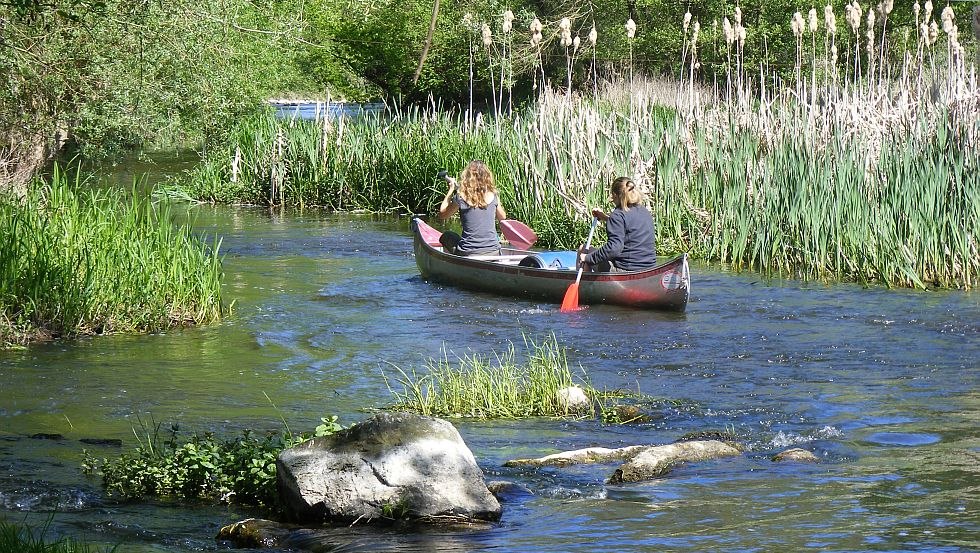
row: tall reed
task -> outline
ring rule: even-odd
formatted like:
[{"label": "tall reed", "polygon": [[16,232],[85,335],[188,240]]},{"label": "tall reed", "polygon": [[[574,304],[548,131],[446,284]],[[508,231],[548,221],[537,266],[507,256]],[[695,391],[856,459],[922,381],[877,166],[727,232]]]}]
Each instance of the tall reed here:
[{"label": "tall reed", "polygon": [[425,415],[455,417],[494,418],[522,418],[538,416],[565,416],[570,412],[559,396],[559,390],[573,386],[574,380],[562,347],[558,345],[556,337],[552,336],[539,343],[525,337],[526,352],[524,362],[520,363],[513,343],[505,352],[491,356],[469,353],[452,360],[445,349],[441,358],[428,360],[425,373],[407,372],[395,366],[396,375],[391,379],[383,374],[396,403],[394,408],[412,410]]},{"label": "tall reed", "polygon": [[[856,2],[847,8],[854,59],[839,63],[838,42],[849,52],[845,37],[838,36],[833,8],[826,6],[822,28],[815,10],[793,17],[798,49],[796,82],[785,83],[775,74],[749,72],[742,62],[749,35],[738,8],[723,24],[729,59],[728,85],[716,93],[697,84],[700,23],[692,21],[685,43],[683,81],[674,83],[635,78],[607,83],[590,96],[543,88],[533,104],[488,122],[433,107],[392,108],[384,115],[353,120],[285,121],[266,116],[247,121],[228,147],[211,158],[189,185],[190,194],[205,200],[313,204],[339,209],[431,211],[442,196],[437,169],[459,170],[469,158],[485,158],[496,174],[507,211],[534,227],[545,247],[572,248],[583,239],[593,206],[606,207],[608,184],[615,175],[629,175],[642,185],[658,222],[658,251],[687,251],[698,257],[771,273],[815,279],[842,279],[905,286],[974,287],[980,274],[980,254],[975,229],[980,228],[980,173],[980,87],[949,11],[943,11],[944,45],[931,12],[917,18],[919,41],[902,57],[881,58],[887,17],[868,18]],[[540,21],[530,25],[535,55],[540,55]],[[275,195],[277,174],[284,184]]]},{"label": "tall reed", "polygon": [[70,181],[57,167],[48,183],[37,182],[24,200],[0,198],[0,344],[23,343],[34,338],[115,332],[153,332],[176,326],[214,321],[221,316],[220,285],[221,272],[217,243],[206,245],[185,226],[176,226],[167,202],[154,203],[144,197],[88,188],[81,180]]}]

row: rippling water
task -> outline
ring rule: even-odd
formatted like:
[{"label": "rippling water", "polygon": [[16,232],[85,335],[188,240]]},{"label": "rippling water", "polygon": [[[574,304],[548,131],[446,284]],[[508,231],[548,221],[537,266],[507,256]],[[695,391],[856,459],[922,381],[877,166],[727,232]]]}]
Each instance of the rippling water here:
[{"label": "rippling water", "polygon": [[[339,414],[343,423],[356,422],[391,399],[380,374],[385,367],[419,368],[444,347],[456,353],[487,353],[554,333],[597,388],[630,388],[665,400],[655,421],[643,425],[605,426],[596,421],[454,422],[490,478],[517,481],[531,491],[505,502],[502,522],[493,528],[468,532],[435,531],[406,534],[366,527],[331,529],[309,534],[298,545],[324,551],[790,551],[974,551],[980,548],[980,394],[980,294],[867,289],[858,286],[767,282],[756,275],[732,274],[719,267],[693,266],[692,301],[683,315],[596,306],[565,316],[553,305],[465,292],[420,280],[413,260],[407,219],[312,212],[273,215],[260,209],[194,208],[196,227],[223,238],[226,300],[236,300],[234,315],[219,325],[137,337],[100,337],[0,354],[0,515],[14,521],[42,522],[53,514],[52,535],[73,535],[97,543],[124,543],[122,551],[161,552],[214,549],[218,527],[253,514],[239,508],[187,507],[167,503],[119,504],[103,497],[97,481],[81,475],[78,465],[81,448],[112,457],[120,448],[79,442],[83,438],[117,439],[132,448],[137,415],[196,431],[237,432],[239,428],[278,429],[284,416],[294,430],[312,428],[320,416]],[[503,468],[505,460],[585,447],[672,442],[689,431],[733,429],[750,449],[744,456],[678,467],[668,478],[639,484],[605,485],[613,466],[579,466],[561,469]],[[820,456],[820,464],[772,463],[770,456],[789,447],[805,447]]]}]

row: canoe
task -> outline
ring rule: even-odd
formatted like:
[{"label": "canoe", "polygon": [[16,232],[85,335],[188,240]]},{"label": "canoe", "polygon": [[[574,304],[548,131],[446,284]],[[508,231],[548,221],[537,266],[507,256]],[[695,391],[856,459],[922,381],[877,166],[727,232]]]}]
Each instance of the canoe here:
[{"label": "canoe", "polygon": [[[575,281],[574,252],[547,252],[503,247],[499,256],[460,256],[444,252],[438,241],[441,233],[416,217],[411,224],[414,237],[414,254],[421,275],[424,279],[470,290],[561,303],[567,289]],[[584,304],[611,304],[646,309],[685,311],[690,291],[690,277],[687,254],[681,254],[647,270],[622,273],[583,273],[579,288],[579,303]]]}]

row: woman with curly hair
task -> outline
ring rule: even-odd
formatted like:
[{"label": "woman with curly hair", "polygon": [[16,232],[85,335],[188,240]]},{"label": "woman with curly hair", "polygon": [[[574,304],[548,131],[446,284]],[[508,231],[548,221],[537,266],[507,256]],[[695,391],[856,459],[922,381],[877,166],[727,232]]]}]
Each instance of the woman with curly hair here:
[{"label": "woman with curly hair", "polygon": [[506,220],[506,213],[500,202],[492,172],[484,162],[474,159],[464,169],[460,177],[458,187],[455,179],[449,179],[449,190],[440,205],[439,214],[440,219],[445,220],[459,212],[462,228],[462,236],[449,232],[444,232],[440,241],[447,252],[463,255],[488,255],[499,254],[500,247],[495,220]]}]

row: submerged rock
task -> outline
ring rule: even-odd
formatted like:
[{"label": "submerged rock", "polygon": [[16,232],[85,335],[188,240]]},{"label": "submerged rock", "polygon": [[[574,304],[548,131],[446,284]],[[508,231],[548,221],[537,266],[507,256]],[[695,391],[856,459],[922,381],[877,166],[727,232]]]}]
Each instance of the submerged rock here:
[{"label": "submerged rock", "polygon": [[624,482],[635,482],[658,477],[668,473],[677,463],[703,461],[723,457],[742,455],[740,449],[728,443],[716,440],[705,440],[703,441],[689,441],[646,448],[614,471],[609,481],[613,483]]},{"label": "submerged rock", "polygon": [[814,463],[819,462],[819,459],[816,455],[809,451],[801,448],[793,448],[780,452],[773,456],[772,460],[776,462],[785,461],[807,462]]},{"label": "submerged rock", "polygon": [[273,548],[280,547],[288,543],[288,538],[293,528],[270,520],[251,518],[222,527],[215,539],[229,542],[236,548]]},{"label": "submerged rock", "polygon": [[499,520],[501,512],[500,504],[487,488],[482,471],[456,429],[448,421],[406,413],[382,413],[331,436],[317,438],[282,452],[277,459],[277,485],[287,516],[296,521],[334,521],[347,523],[377,519],[388,519],[462,522]]},{"label": "submerged rock", "polygon": [[615,470],[608,482],[612,483],[625,482],[634,482],[664,475],[677,463],[708,460],[721,457],[741,455],[741,449],[738,445],[715,440],[704,440],[677,443],[665,445],[636,445],[616,449],[598,448],[589,448],[559,453],[535,459],[517,459],[506,462],[504,466],[564,466],[583,463],[606,463],[614,461],[626,461],[621,467]]}]

